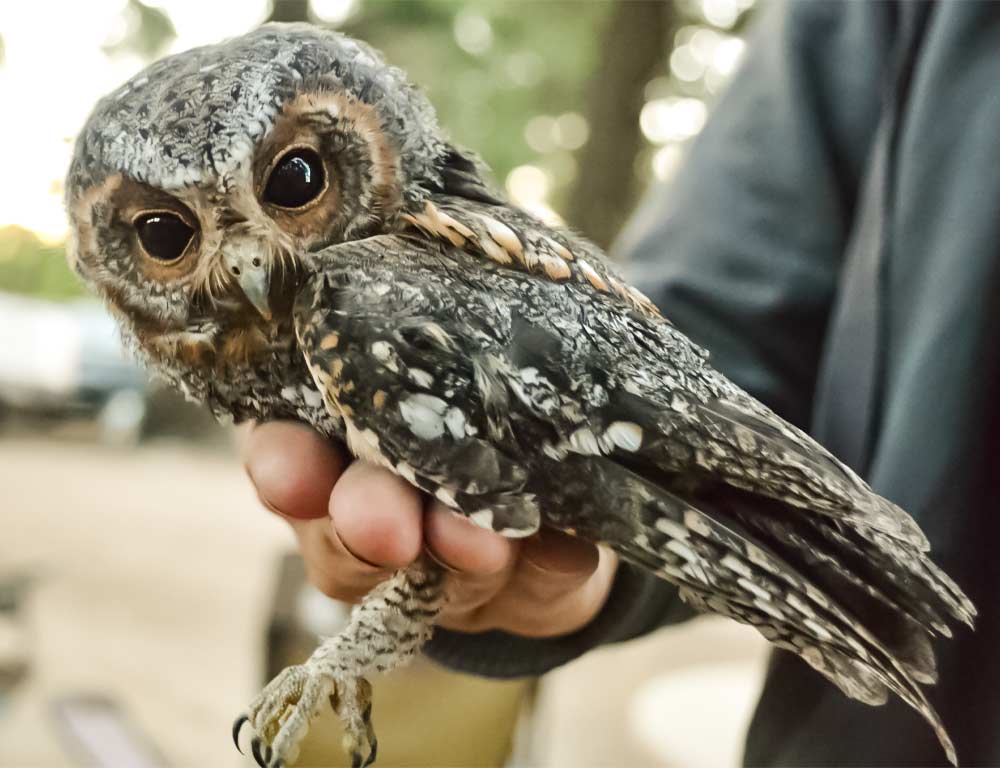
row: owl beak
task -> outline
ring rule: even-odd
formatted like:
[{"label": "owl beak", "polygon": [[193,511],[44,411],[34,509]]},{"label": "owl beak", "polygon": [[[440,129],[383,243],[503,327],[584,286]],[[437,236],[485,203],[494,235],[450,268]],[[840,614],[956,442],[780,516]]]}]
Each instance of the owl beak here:
[{"label": "owl beak", "polygon": [[246,298],[265,320],[270,321],[273,317],[269,301],[270,285],[270,273],[267,262],[260,255],[259,250],[249,247],[227,248],[223,258],[226,268],[236,279]]},{"label": "owl beak", "polygon": [[246,271],[239,281],[240,286],[249,301],[266,321],[271,321],[272,313],[269,303],[270,278],[266,270]]}]

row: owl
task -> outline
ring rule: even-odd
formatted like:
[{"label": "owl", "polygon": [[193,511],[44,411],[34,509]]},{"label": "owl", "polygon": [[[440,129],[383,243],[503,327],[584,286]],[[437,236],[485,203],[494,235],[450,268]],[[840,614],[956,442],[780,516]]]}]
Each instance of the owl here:
[{"label": "owl", "polygon": [[[222,419],[297,419],[347,446],[356,457],[387,468],[479,525],[509,537],[531,537],[543,524],[612,548],[625,560],[675,584],[688,603],[756,627],[774,645],[798,655],[855,700],[881,705],[892,691],[928,719],[951,760],[956,759],[949,737],[921,687],[936,680],[932,635],[949,635],[952,619],[972,625],[975,609],[959,588],[928,559],[928,542],[913,520],[812,440],[713,370],[705,353],[675,329],[642,293],[625,283],[599,249],[571,231],[549,226],[509,203],[489,182],[475,157],[447,140],[427,99],[370,47],[343,35],[305,25],[267,25],[247,35],[156,62],[98,103],[77,140],[66,188],[74,268],[115,314],[128,343],[151,370]],[[281,672],[235,723],[234,740],[249,725],[256,762],[271,768],[293,761],[310,719],[329,701],[343,720],[355,766],[372,762],[376,749],[367,676],[394,668],[420,650],[442,605],[442,573],[433,564],[421,561],[384,582],[360,603],[343,633],[324,641],[307,662]]]}]

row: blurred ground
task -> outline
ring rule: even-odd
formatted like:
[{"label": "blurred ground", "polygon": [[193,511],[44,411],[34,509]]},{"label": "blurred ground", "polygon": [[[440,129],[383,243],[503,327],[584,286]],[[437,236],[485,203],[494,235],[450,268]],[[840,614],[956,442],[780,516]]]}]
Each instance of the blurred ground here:
[{"label": "blurred ground", "polygon": [[[111,695],[172,766],[248,766],[233,750],[227,734],[233,715],[242,709],[257,686],[276,563],[292,542],[282,523],[261,512],[231,453],[162,440],[131,451],[100,448],[86,441],[0,434],[0,504],[4,523],[0,540],[0,575],[24,567],[38,571],[39,581],[28,603],[30,672],[12,697],[0,707],[0,766],[11,768],[72,765],[53,725],[51,698],[76,692]],[[581,768],[587,766],[723,766],[736,764],[745,724],[762,672],[763,642],[754,633],[728,623],[703,620],[640,641],[594,653],[545,679],[512,764]]]},{"label": "blurred ground", "polygon": [[0,558],[5,570],[22,565],[39,569],[40,580],[29,606],[34,660],[29,679],[0,720],[0,766],[63,766],[68,760],[54,736],[47,699],[73,692],[106,693],[121,701],[140,728],[149,733],[172,765],[241,765],[226,738],[229,723],[251,695],[262,643],[271,575],[268,566],[291,541],[281,522],[257,511],[255,499],[237,463],[224,454],[165,444],[134,451],[105,450],[91,444],[17,438],[0,440],[0,484],[4,519]]}]

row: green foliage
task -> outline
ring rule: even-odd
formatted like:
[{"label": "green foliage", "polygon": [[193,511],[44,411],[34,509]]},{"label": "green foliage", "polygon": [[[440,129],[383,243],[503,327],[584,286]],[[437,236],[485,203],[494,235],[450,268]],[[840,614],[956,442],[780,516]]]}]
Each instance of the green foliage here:
[{"label": "green foliage", "polygon": [[66,263],[64,245],[46,245],[32,232],[16,226],[0,227],[0,290],[59,299],[74,298],[84,294],[79,280]]},{"label": "green foliage", "polygon": [[587,79],[602,54],[596,43],[611,3],[538,0],[534,2],[423,0],[399,3],[368,0],[342,29],[365,40],[382,50],[390,61],[406,70],[414,83],[419,83],[436,107],[442,122],[456,142],[479,151],[501,181],[514,166],[537,160],[537,153],[528,146],[523,132],[529,119],[540,114],[556,115],[581,109]]}]

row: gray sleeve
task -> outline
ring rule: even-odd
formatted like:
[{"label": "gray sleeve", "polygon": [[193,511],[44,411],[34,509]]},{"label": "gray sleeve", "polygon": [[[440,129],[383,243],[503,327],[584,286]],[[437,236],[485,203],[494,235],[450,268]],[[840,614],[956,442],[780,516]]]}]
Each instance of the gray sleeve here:
[{"label": "gray sleeve", "polygon": [[[894,7],[888,4],[800,3],[770,5],[756,25],[746,59],[672,183],[655,187],[621,237],[616,252],[630,267],[632,281],[652,298],[674,324],[712,352],[713,365],[799,426],[808,421],[824,329],[836,287],[864,159],[874,130],[894,20]],[[495,631],[472,635],[438,629],[426,652],[448,667],[495,678],[542,674],[599,645],[631,639],[691,615],[669,584],[624,563],[603,610],[587,627],[571,635],[539,641]]]},{"label": "gray sleeve", "polygon": [[864,163],[879,115],[894,20],[894,7],[888,4],[793,2],[768,8],[751,38],[743,68],[720,100],[677,176],[668,184],[655,187],[619,239],[615,253],[629,264],[630,280],[650,296],[677,327],[710,351],[713,365],[787,419],[807,428],[825,326],[835,293]]}]

